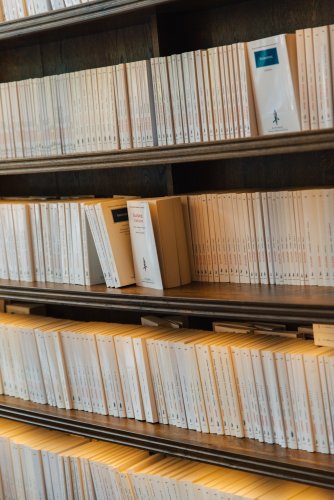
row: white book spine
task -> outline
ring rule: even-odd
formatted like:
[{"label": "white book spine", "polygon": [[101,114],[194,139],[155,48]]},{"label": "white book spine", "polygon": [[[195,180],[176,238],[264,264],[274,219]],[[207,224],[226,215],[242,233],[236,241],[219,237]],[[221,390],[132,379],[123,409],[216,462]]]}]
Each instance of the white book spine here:
[{"label": "white book spine", "polygon": [[297,56],[298,68],[298,72],[299,92],[300,102],[301,124],[302,130],[310,130],[309,100],[308,94],[307,75],[306,56],[305,51],[305,47],[304,30],[300,29],[296,31]]},{"label": "white book spine", "polygon": [[318,109],[319,129],[333,127],[333,93],[332,86],[331,63],[330,47],[329,28],[328,26],[324,26],[320,27],[312,28],[314,53],[314,60],[317,100]]},{"label": "white book spine", "polygon": [[319,129],[318,108],[317,98],[316,81],[316,77],[314,59],[314,52],[313,41],[312,28],[304,29],[305,53],[306,59],[307,81],[308,93],[309,101],[310,123],[310,130]]}]

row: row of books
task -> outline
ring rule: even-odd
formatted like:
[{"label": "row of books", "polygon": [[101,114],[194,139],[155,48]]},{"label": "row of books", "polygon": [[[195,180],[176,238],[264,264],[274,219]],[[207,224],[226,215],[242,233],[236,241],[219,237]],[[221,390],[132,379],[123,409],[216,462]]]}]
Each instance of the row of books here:
[{"label": "row of books", "polygon": [[151,454],[147,451],[112,443],[93,440],[56,431],[52,431],[13,421],[0,419],[0,497],[5,500],[57,499],[65,500],[72,498],[87,500],[106,499],[150,500],[166,498],[177,500],[185,500],[189,498],[198,498],[266,500],[326,500],[333,497],[330,490],[305,485],[217,466],[199,463],[182,458],[166,457],[157,453]]},{"label": "row of books", "polygon": [[298,65],[298,73],[300,106],[301,124],[302,130],[312,130],[333,127],[334,123],[333,119],[334,113],[333,103],[334,93],[334,25],[296,30],[296,34]]},{"label": "row of books", "polygon": [[[189,283],[191,279],[190,266],[182,206],[180,197],[168,197],[133,200],[122,197],[98,199],[93,198],[50,200],[21,199],[0,201],[0,279],[63,283],[89,285],[106,282],[108,287],[118,287],[136,283],[142,286],[158,288],[167,288]],[[130,215],[131,223],[129,227],[128,210]]]},{"label": "row of books", "polygon": [[[133,144],[131,133],[131,123],[135,132],[135,126],[140,127],[142,146],[153,146],[155,142],[155,133],[151,76],[149,61],[134,62],[107,67],[1,84],[0,89],[1,102],[0,115],[0,158],[8,158],[55,155],[65,153],[97,151],[130,148]],[[132,87],[138,81],[137,94],[133,95]]]},{"label": "row of books", "polygon": [[10,21],[28,16],[35,15],[76,5],[92,0],[20,0],[0,0],[0,21]]},{"label": "row of books", "polygon": [[[0,202],[0,278],[13,280],[67,283],[86,285],[103,282],[104,278],[96,251],[89,225],[86,218],[83,200],[48,200],[32,201],[22,200],[13,202]],[[122,199],[118,204],[122,207]]]},{"label": "row of books", "polygon": [[[263,134],[333,127],[333,97],[332,74],[334,51],[334,26],[324,26],[318,28],[299,30],[296,35],[280,35],[248,43],[244,42],[169,56],[64,74],[0,84],[0,158],[45,156],[79,152],[99,151],[222,140]],[[299,86],[300,90],[302,115],[300,120]]]},{"label": "row of books", "polygon": [[313,341],[242,333],[223,333],[186,329],[179,329],[176,335],[174,328],[90,322],[86,323],[33,316],[27,317],[2,314],[0,326],[0,364],[3,393],[23,399],[68,409],[74,409],[171,425],[207,433],[251,438],[259,441],[311,452],[334,453],[333,386],[334,352],[332,348],[315,346]]},{"label": "row of books", "polygon": [[199,281],[264,284],[319,285],[334,286],[334,243],[333,238],[334,188],[260,192],[225,192],[143,199],[118,197],[109,199],[88,198],[63,200],[3,200],[0,205],[0,278],[5,279],[91,285],[105,281],[108,287],[118,287],[131,284],[160,289],[184,285],[192,280]]},{"label": "row of books", "polygon": [[308,285],[334,285],[334,242],[333,238],[334,198],[334,189],[312,189],[292,191],[260,192],[234,192],[188,195],[188,205],[194,265],[194,280],[246,283]]}]

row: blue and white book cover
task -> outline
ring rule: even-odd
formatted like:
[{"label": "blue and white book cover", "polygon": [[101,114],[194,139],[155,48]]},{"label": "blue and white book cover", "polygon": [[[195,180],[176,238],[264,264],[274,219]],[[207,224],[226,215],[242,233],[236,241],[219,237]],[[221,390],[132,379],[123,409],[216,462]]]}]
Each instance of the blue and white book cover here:
[{"label": "blue and white book cover", "polygon": [[247,43],[252,80],[258,125],[260,134],[267,134],[293,132],[301,130],[300,122],[297,67],[295,35],[283,34]]}]

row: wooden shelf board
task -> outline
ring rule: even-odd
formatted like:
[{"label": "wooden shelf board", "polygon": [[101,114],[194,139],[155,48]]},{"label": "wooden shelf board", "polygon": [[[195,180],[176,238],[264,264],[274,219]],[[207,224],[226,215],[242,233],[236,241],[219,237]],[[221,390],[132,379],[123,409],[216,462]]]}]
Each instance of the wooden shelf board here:
[{"label": "wooden shelf board", "polygon": [[176,0],[99,0],[81,4],[70,7],[10,21],[0,23],[0,41],[8,40],[29,35],[37,35],[52,30],[89,22],[113,16],[123,15],[147,8],[153,8],[163,4],[174,2]]},{"label": "wooden shelf board", "polygon": [[0,160],[0,175],[7,175],[61,171],[84,170],[127,167],[134,167],[163,164],[174,164],[246,157],[253,157],[334,149],[334,128],[316,131],[284,134],[278,134],[274,136],[265,136],[207,143],[200,143],[169,146],[162,146],[118,151],[78,154],[71,154],[59,156],[4,160]]},{"label": "wooden shelf board", "polygon": [[334,456],[284,449],[276,445],[263,444],[252,440],[221,436],[209,435],[165,425],[153,424],[126,419],[121,419],[73,410],[63,410],[45,405],[41,405],[6,396],[0,396],[0,416],[53,429],[60,430],[93,438],[139,447],[155,452],[159,452],[252,472],[259,473],[283,479],[291,479],[310,484],[334,489]]},{"label": "wooden shelf board", "polygon": [[163,291],[133,286],[117,289],[106,288],[105,285],[83,286],[37,283],[29,283],[0,280],[0,298],[27,301],[51,304],[133,311],[160,314],[180,314],[194,316],[237,319],[242,320],[283,321],[303,324],[315,322],[324,323],[334,323],[334,287],[300,286],[229,284],[203,283],[195,282],[188,285]]}]

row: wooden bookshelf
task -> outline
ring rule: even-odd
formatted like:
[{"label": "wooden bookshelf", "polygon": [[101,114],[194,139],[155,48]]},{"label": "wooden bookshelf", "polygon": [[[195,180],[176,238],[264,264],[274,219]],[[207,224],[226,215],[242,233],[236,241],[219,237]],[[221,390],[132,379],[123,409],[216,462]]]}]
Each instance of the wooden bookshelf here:
[{"label": "wooden bookshelf", "polygon": [[98,415],[75,410],[64,410],[21,400],[7,396],[0,396],[0,416],[27,423],[89,437],[147,449],[153,452],[157,452],[200,461],[216,465],[220,465],[250,472],[259,473],[282,479],[289,479],[313,485],[334,489],[334,457],[317,453],[310,453],[297,450],[284,449],[276,445],[264,444],[253,440],[205,434],[160,424],[153,424],[127,419],[118,419],[114,417]]},{"label": "wooden bookshelf", "polygon": [[201,162],[217,160],[245,158],[332,150],[334,149],[334,129],[327,129],[307,132],[284,134],[273,136],[263,136],[251,138],[203,143],[186,144],[182,145],[139,148],[107,152],[72,154],[59,156],[4,160],[0,160],[0,175],[56,172],[77,170],[81,171],[85,170],[136,167]]},{"label": "wooden bookshelf", "polygon": [[56,29],[62,29],[68,27],[72,28],[79,24],[93,23],[95,21],[117,17],[137,13],[143,9],[151,9],[163,4],[170,3],[176,0],[96,0],[90,2],[48,12],[11,21],[0,23],[0,41],[10,42],[16,39],[28,36],[35,37],[41,34],[49,32]]},{"label": "wooden bookshelf", "polygon": [[278,321],[299,324],[322,323],[334,323],[334,287],[323,287],[271,285],[221,284],[192,282],[192,284],[162,291],[134,286],[130,286],[117,289],[107,288],[103,285],[86,286],[46,283],[26,283],[0,280],[0,297],[9,300],[22,300],[57,305],[61,304],[73,306],[120,310],[137,311],[154,314],[177,314],[201,317],[245,320]]},{"label": "wooden bookshelf", "polygon": [[[237,0],[100,0],[70,8],[0,24],[0,81],[5,82],[75,71],[249,40],[306,27],[334,23],[334,13],[331,0],[280,0]],[[98,196],[109,196],[117,193],[150,196],[195,192],[201,189],[289,189],[334,185],[334,129],[215,142],[41,158],[0,160],[0,196],[66,196],[94,194]],[[334,323],[334,288],[325,287],[269,286],[197,283],[174,289],[159,291],[132,286],[120,289],[108,289],[103,285],[88,287],[55,284],[11,282],[1,280],[0,285],[0,298],[13,300],[32,301],[62,308],[66,317],[68,307],[93,308],[97,311],[116,311],[161,314],[182,314],[194,318],[275,321],[297,324],[316,322]],[[202,434],[177,428],[54,408],[0,395],[0,416],[92,437],[136,446],[155,451],[316,485],[334,489],[334,456],[284,449],[250,440]]]}]

